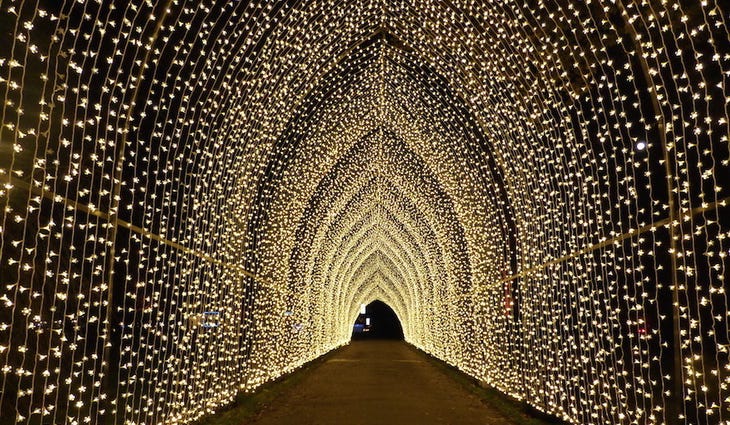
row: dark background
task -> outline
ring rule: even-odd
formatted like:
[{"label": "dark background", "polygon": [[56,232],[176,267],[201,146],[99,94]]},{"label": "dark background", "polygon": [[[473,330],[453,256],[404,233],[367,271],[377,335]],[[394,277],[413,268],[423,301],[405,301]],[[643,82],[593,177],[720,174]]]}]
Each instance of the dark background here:
[{"label": "dark background", "polygon": [[[394,311],[387,304],[377,300],[367,305],[365,317],[370,317],[371,321],[370,332],[363,332],[353,333],[352,338],[358,340],[387,339],[396,340],[403,340],[404,336],[401,324]],[[359,318],[364,316],[362,314]]]}]

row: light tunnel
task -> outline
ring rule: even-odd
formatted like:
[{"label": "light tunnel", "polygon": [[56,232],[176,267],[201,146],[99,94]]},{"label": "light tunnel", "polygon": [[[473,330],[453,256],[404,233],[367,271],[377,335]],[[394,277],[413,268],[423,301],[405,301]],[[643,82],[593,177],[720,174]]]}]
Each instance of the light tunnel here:
[{"label": "light tunnel", "polygon": [[724,1],[602,0],[355,0],[287,1],[177,0],[84,1],[0,0],[0,205],[0,424],[189,424],[220,411],[239,397],[348,342],[361,304],[381,299],[399,316],[407,342],[533,408],[573,424],[720,424],[730,422],[728,259],[730,252],[730,145],[729,137],[730,9]]}]

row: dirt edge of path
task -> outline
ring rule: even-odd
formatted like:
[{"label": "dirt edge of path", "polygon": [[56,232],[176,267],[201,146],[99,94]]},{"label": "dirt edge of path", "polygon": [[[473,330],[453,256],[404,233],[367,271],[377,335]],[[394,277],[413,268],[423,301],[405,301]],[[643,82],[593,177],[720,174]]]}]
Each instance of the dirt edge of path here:
[{"label": "dirt edge of path", "polygon": [[262,385],[252,392],[241,392],[234,401],[214,414],[193,423],[192,425],[242,425],[254,420],[269,406],[275,403],[276,399],[292,389],[310,374],[319,366],[348,346],[342,345],[304,364],[292,371]]},{"label": "dirt edge of path", "polygon": [[545,414],[526,403],[511,397],[492,387],[452,365],[426,352],[407,342],[406,346],[425,357],[445,374],[460,384],[467,390],[475,395],[484,403],[493,407],[515,425],[568,425],[565,421],[553,416]]}]

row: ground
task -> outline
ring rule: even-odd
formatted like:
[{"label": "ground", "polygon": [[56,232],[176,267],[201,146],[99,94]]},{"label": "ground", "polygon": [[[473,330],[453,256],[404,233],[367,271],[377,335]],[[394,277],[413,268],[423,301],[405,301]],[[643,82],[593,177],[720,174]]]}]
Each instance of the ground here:
[{"label": "ground", "polygon": [[350,425],[367,424],[511,424],[497,409],[486,404],[472,392],[454,380],[424,355],[401,341],[376,340],[372,341],[354,341],[348,346],[340,350],[297,383],[280,394],[275,401],[258,413],[249,423],[258,425],[307,424],[346,424]]}]

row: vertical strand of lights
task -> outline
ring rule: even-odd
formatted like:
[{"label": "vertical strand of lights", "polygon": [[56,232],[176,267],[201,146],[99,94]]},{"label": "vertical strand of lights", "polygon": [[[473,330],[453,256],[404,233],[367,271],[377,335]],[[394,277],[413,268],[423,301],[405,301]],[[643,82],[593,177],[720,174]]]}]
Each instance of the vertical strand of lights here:
[{"label": "vertical strand of lights", "polygon": [[137,0],[128,2],[0,0],[0,394],[0,423],[51,423],[182,424],[195,422],[252,390],[347,342],[360,304],[379,299],[390,305],[401,320],[407,341],[503,392],[570,423],[720,424],[730,421],[730,309],[726,278],[730,245],[729,35],[727,6],[721,1],[598,0],[298,1]]}]

